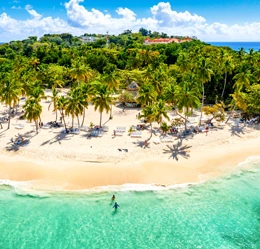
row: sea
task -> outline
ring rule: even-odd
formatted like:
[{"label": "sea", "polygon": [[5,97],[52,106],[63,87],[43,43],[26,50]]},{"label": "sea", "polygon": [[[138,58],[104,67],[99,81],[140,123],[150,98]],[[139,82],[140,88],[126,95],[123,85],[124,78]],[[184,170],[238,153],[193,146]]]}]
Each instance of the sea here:
[{"label": "sea", "polygon": [[232,49],[236,51],[238,51],[242,48],[247,52],[249,52],[250,49],[253,49],[255,51],[260,51],[260,42],[206,42],[214,46],[218,46],[222,47],[222,46],[226,47],[230,47]]},{"label": "sea", "polygon": [[[30,249],[53,248],[62,249],[85,248],[110,249],[133,248],[138,249],[169,248],[192,249],[196,248],[223,249],[260,249],[260,157],[252,157],[237,166],[235,170],[227,175],[197,184],[188,184],[168,186],[137,185],[110,186],[82,191],[38,191],[30,189],[30,182],[16,183],[1,180],[0,191],[0,249]],[[114,193],[119,206],[117,210],[113,209],[114,202],[110,199]]]}]

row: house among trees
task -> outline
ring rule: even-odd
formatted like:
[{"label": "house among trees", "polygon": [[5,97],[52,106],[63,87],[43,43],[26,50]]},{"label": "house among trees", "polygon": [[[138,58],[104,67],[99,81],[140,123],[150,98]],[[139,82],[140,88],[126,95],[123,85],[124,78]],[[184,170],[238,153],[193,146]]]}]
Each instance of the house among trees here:
[{"label": "house among trees", "polygon": [[187,42],[192,41],[192,39],[188,37],[185,38],[181,40],[176,38],[158,38],[154,39],[146,38],[144,42],[145,45],[156,44],[165,44],[174,43],[172,42],[176,43]]}]

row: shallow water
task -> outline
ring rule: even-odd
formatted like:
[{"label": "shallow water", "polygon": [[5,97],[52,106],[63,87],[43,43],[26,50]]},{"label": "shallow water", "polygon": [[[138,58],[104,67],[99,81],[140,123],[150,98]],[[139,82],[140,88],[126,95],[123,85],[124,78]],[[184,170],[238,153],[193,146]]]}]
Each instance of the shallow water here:
[{"label": "shallow water", "polygon": [[[154,190],[136,191],[123,188],[115,192],[110,190],[73,192],[37,193],[4,185],[0,186],[0,248],[71,248],[218,248],[260,248],[260,162],[255,160],[241,165],[230,175],[200,184],[194,185],[165,188],[150,188]],[[120,206],[116,212],[112,209],[113,204],[110,200],[112,194],[116,194],[116,200]]]}]

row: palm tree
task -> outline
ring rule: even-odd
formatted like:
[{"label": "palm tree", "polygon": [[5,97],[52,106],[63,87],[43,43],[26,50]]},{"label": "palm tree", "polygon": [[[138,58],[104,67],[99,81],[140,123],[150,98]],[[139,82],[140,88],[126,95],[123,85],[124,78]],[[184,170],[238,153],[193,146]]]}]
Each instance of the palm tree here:
[{"label": "palm tree", "polygon": [[239,73],[235,75],[233,79],[236,80],[234,86],[236,89],[236,91],[241,91],[244,87],[249,89],[250,83],[255,81],[255,79],[250,70],[247,70],[243,64],[242,67],[242,68]]},{"label": "palm tree", "polygon": [[[202,57],[199,61],[198,66],[196,68],[196,74],[199,80],[202,84],[202,96],[201,107],[202,109],[204,105],[205,91],[204,84],[211,80],[211,76],[213,72],[212,71],[209,67],[209,61],[206,59]],[[201,112],[200,123],[201,123],[202,114],[202,110]]]},{"label": "palm tree", "polygon": [[[119,78],[118,74],[114,69],[112,72],[108,72],[102,75],[101,81],[105,84],[107,84],[108,88],[108,90],[109,90],[114,93],[115,91],[119,89]],[[112,117],[112,104],[111,102],[110,111],[110,120]]]},{"label": "palm tree", "polygon": [[142,110],[140,116],[140,118],[144,118],[146,121],[146,122],[150,123],[151,130],[151,134],[150,139],[152,136],[152,123],[156,121],[156,111],[158,110],[156,110],[154,105],[150,104],[148,105],[146,105]]},{"label": "palm tree", "polygon": [[24,112],[24,117],[30,121],[30,122],[33,121],[35,122],[36,130],[36,134],[38,134],[38,121],[42,112],[42,107],[38,101],[34,98],[28,98],[25,103],[24,108],[25,114]]},{"label": "palm tree", "polygon": [[230,73],[228,74],[232,73],[233,68],[234,70],[234,65],[231,57],[229,57],[225,59],[223,63],[224,71],[225,73],[224,84],[221,96],[221,99],[223,99],[224,94],[226,86],[227,80],[227,74]]},{"label": "palm tree", "polygon": [[176,100],[175,97],[174,92],[175,94],[176,80],[172,78],[170,78],[168,83],[166,85],[164,91],[164,96],[166,103],[170,104],[173,108],[174,107],[175,101]]},{"label": "palm tree", "polygon": [[41,81],[37,80],[34,82],[29,84],[29,88],[28,95],[29,98],[33,98],[37,100],[39,103],[42,99],[46,99],[45,92],[44,93],[44,88],[41,84]]},{"label": "palm tree", "polygon": [[158,99],[158,103],[157,101],[154,106],[155,110],[155,119],[159,125],[160,123],[161,125],[163,118],[167,118],[165,119],[170,120],[168,116],[168,115],[167,111],[170,110],[170,107],[165,105],[165,102],[164,101],[160,99],[159,101]]},{"label": "palm tree", "polygon": [[65,114],[69,115],[69,113],[72,117],[72,128],[73,126],[74,118],[76,115],[78,122],[78,126],[80,126],[79,121],[79,115],[82,115],[85,107],[88,105],[88,101],[85,98],[80,87],[78,86],[76,87],[71,89],[68,93],[67,101],[66,105]]},{"label": "palm tree", "polygon": [[80,86],[81,90],[81,92],[83,100],[85,100],[84,105],[83,113],[83,117],[82,121],[81,126],[83,126],[85,118],[85,109],[88,108],[88,104],[91,97],[94,93],[95,90],[93,84],[89,83],[86,83],[82,82]]},{"label": "palm tree", "polygon": [[63,121],[64,123],[65,130],[67,133],[67,129],[65,119],[64,110],[66,110],[67,103],[67,99],[63,96],[59,96],[61,97],[58,97],[56,105],[57,110],[59,110]]},{"label": "palm tree", "polygon": [[78,81],[78,86],[80,82],[80,81],[89,82],[92,77],[93,77],[94,73],[90,66],[83,63],[78,59],[79,60],[74,60],[72,64],[72,68],[70,69],[70,73],[72,77]]},{"label": "palm tree", "polygon": [[14,108],[19,102],[21,91],[21,85],[12,75],[8,74],[2,74],[2,80],[0,88],[0,101],[4,103],[5,105],[9,107],[8,122],[8,127],[7,129],[11,128],[10,127],[11,114],[12,108]]},{"label": "palm tree", "polygon": [[169,128],[170,128],[166,122],[162,122],[160,127],[163,133],[166,134],[168,132]]},{"label": "palm tree", "polygon": [[154,89],[153,85],[145,83],[145,84],[140,87],[139,90],[137,100],[137,102],[141,104],[142,107],[146,107],[145,106],[150,104],[154,102],[156,98],[156,93]]},{"label": "palm tree", "polygon": [[188,59],[186,54],[182,53],[181,53],[177,60],[177,64],[179,67],[180,72],[183,73],[188,72],[190,69],[190,60]]},{"label": "palm tree", "polygon": [[112,93],[108,90],[108,86],[99,82],[97,82],[96,87],[95,95],[91,100],[94,106],[94,111],[98,110],[100,114],[100,128],[102,125],[102,114],[105,110],[107,114],[108,113],[110,109],[110,106],[113,102],[113,98],[109,95]]},{"label": "palm tree", "polygon": [[60,91],[58,90],[54,87],[52,87],[52,96],[48,96],[51,98],[51,101],[48,107],[48,111],[53,103],[53,106],[54,110],[52,111],[55,111],[55,115],[56,115],[55,121],[57,121],[57,113],[58,109],[57,108],[57,104],[58,96]]},{"label": "palm tree", "polygon": [[191,112],[194,108],[198,108],[200,105],[200,101],[197,88],[195,87],[197,86],[193,86],[188,82],[182,82],[184,83],[180,86],[176,87],[175,98],[176,96],[176,103],[178,110],[182,111],[180,112],[184,111],[185,117],[184,116],[185,124],[185,130],[187,127],[187,118],[190,114]]}]

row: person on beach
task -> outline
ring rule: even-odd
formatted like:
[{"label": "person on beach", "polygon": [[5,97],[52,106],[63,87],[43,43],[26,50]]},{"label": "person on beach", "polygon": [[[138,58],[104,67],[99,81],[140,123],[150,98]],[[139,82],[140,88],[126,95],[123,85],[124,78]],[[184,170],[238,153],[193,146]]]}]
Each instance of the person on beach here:
[{"label": "person on beach", "polygon": [[116,211],[119,206],[119,203],[118,205],[116,201],[113,207],[113,209],[114,207]]},{"label": "person on beach", "polygon": [[207,136],[209,128],[207,124],[205,128],[206,132],[206,136]]},{"label": "person on beach", "polygon": [[115,196],[114,194],[111,199],[113,201],[114,201],[116,197]]}]

